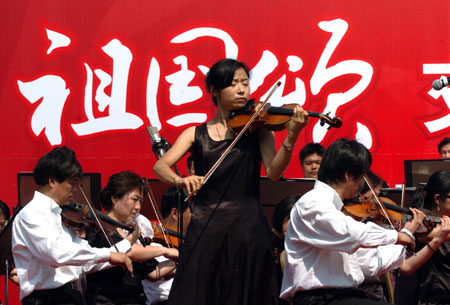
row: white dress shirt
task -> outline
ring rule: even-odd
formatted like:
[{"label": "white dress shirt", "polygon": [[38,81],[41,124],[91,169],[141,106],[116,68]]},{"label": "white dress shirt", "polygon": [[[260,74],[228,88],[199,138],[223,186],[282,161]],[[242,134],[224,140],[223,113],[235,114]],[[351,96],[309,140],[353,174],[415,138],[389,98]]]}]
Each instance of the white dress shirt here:
[{"label": "white dress shirt", "polygon": [[[297,291],[324,288],[347,288],[356,287],[363,282],[365,276],[374,276],[383,272],[398,268],[403,261],[405,253],[402,246],[392,245],[397,241],[398,233],[394,230],[388,230],[370,222],[366,224],[357,221],[341,212],[343,203],[336,191],[325,183],[317,180],[313,189],[300,198],[291,211],[289,224],[285,239],[286,261],[280,297],[290,302]],[[384,247],[374,248],[381,245],[389,245]]]},{"label": "white dress shirt", "polygon": [[[20,296],[21,300],[34,290],[51,289],[57,288],[67,283],[78,279],[83,272],[94,272],[111,266],[108,262],[112,249],[91,247],[88,242],[78,237],[75,231],[62,224],[61,215],[61,207],[48,196],[36,191],[32,200],[19,213],[14,220],[12,236],[12,250],[20,286]],[[126,239],[117,244],[120,252],[125,252],[131,249],[130,242]]]}]

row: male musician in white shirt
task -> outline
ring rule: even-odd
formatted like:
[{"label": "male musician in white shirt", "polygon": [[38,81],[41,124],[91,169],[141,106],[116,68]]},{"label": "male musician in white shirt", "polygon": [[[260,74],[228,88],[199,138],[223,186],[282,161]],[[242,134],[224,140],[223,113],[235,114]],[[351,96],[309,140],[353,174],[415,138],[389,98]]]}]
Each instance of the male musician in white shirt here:
[{"label": "male musician in white shirt", "polygon": [[[33,198],[19,213],[14,220],[12,238],[12,250],[20,287],[20,298],[23,305],[34,304],[83,304],[81,293],[76,289],[75,284],[80,275],[84,272],[91,272],[114,265],[123,265],[132,273],[131,261],[125,253],[120,253],[108,248],[92,248],[86,241],[79,238],[74,230],[63,225],[61,218],[62,207],[68,204],[73,198],[73,193],[83,173],[74,153],[70,148],[64,146],[55,148],[39,160],[33,172],[34,179],[38,186]],[[131,248],[131,244],[137,239],[138,233],[131,235],[129,239],[117,244],[119,251],[126,252]]]},{"label": "male musician in white shirt", "polygon": [[[293,207],[285,240],[286,262],[280,297],[296,304],[387,304],[365,299],[363,292],[355,289],[363,281],[365,275],[376,275],[399,267],[404,259],[404,248],[392,244],[409,245],[414,243],[408,234],[382,228],[375,224],[359,222],[341,212],[343,200],[353,198],[361,183],[362,175],[368,172],[372,161],[370,153],[363,145],[353,140],[341,139],[333,143],[326,151],[322,160],[318,177],[313,190],[305,194]],[[388,255],[381,255],[387,251],[381,251],[383,245],[389,249]]]}]

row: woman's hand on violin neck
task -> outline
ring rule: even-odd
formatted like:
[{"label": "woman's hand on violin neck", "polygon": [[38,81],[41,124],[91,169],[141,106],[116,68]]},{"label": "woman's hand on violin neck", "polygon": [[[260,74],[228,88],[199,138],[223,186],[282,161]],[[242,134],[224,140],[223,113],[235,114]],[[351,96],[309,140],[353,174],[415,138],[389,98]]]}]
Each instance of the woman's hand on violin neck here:
[{"label": "woman's hand on violin neck", "polygon": [[301,106],[298,105],[293,109],[293,113],[294,112],[288,125],[288,137],[295,137],[294,140],[293,138],[294,142],[289,144],[294,144],[296,139],[298,135],[305,125],[307,124],[308,120],[308,112],[304,110]]},{"label": "woman's hand on violin neck", "polygon": [[165,257],[174,261],[177,261],[179,256],[179,252],[178,249],[174,248],[165,248],[166,250],[164,254],[163,253],[164,257]]},{"label": "woman's hand on violin neck", "polygon": [[138,240],[141,235],[141,232],[139,227],[137,223],[135,223],[134,226],[134,231],[125,238],[130,242],[131,246],[132,245]]},{"label": "woman's hand on violin neck", "polygon": [[437,232],[434,238],[433,239],[437,244],[438,248],[444,241],[450,240],[450,219],[448,216],[444,215],[441,219],[441,223]]},{"label": "woman's hand on violin neck", "polygon": [[191,175],[192,176],[182,177],[184,178],[179,177],[176,181],[176,185],[178,186],[182,186],[186,187],[187,191],[188,191],[189,195],[192,194],[196,195],[196,194],[204,184],[204,178],[203,176]]},{"label": "woman's hand on violin neck", "polygon": [[422,225],[424,220],[426,216],[423,212],[417,209],[411,208],[410,209],[413,214],[413,218],[410,222],[406,223],[404,227],[413,234],[415,233],[418,228]]}]

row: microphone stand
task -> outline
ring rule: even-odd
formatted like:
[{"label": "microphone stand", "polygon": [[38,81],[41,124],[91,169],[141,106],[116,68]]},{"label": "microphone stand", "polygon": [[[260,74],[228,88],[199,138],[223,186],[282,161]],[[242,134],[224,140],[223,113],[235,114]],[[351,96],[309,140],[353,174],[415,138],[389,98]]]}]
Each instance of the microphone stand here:
[{"label": "microphone stand", "polygon": [[[179,251],[181,251],[183,242],[183,218],[182,203],[181,196],[177,196],[179,198],[177,207],[178,213],[178,222],[177,227],[179,235],[178,236]],[[152,149],[158,159],[160,158],[158,152],[162,150],[164,151],[164,153],[168,151],[171,147],[166,138],[161,138],[161,141],[153,144]],[[176,174],[181,177],[180,173],[176,165],[174,163],[173,168]],[[190,202],[191,201],[187,201],[190,209],[192,212],[192,206]],[[182,189],[185,194],[187,199],[188,195],[186,189]]]}]

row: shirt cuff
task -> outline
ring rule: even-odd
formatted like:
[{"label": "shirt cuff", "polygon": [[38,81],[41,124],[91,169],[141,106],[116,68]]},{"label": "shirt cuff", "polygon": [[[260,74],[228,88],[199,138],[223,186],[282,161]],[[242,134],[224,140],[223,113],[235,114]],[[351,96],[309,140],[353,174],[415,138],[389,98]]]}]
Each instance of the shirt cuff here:
[{"label": "shirt cuff", "polygon": [[[117,243],[116,244],[117,249],[118,247],[119,252],[124,253],[126,253],[130,251],[131,249],[131,243],[126,239],[124,239]],[[115,248],[113,247],[112,248],[115,252]]]}]

